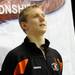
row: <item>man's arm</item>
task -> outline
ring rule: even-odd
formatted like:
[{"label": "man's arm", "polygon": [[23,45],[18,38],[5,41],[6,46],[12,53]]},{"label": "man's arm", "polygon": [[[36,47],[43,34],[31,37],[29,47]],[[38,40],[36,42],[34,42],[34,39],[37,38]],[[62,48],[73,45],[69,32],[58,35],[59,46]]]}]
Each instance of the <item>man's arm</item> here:
[{"label": "man's arm", "polygon": [[[6,57],[2,65],[2,68],[0,73],[3,75],[20,75],[25,73],[23,72],[27,71],[28,60],[28,58],[24,58],[26,59],[22,58],[12,51],[13,52],[9,52]],[[27,75],[29,74],[24,74],[26,75]],[[27,72],[27,73],[28,73],[29,72]]]},{"label": "man's arm", "polygon": [[14,68],[17,62],[16,60],[16,56],[14,55],[12,54],[14,53],[9,52],[5,58],[5,59],[2,65],[1,71],[2,75],[13,75]]}]

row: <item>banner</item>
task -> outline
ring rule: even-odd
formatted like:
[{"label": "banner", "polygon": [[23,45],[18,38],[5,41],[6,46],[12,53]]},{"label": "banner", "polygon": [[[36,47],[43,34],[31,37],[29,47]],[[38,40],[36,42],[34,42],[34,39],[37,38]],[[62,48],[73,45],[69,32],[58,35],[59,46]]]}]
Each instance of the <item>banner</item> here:
[{"label": "banner", "polygon": [[0,2],[0,23],[7,21],[5,20],[17,19],[18,18],[18,14],[19,14],[21,10],[30,5],[34,4],[38,4],[43,10],[46,14],[48,14],[56,10],[62,6],[63,6],[64,2],[64,0],[3,0],[1,1]]}]

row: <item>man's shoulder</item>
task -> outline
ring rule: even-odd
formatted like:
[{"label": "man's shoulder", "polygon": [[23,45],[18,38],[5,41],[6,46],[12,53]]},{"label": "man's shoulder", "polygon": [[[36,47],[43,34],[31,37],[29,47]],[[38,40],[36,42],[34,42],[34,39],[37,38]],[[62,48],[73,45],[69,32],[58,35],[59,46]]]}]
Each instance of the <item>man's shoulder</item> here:
[{"label": "man's shoulder", "polygon": [[7,56],[12,57],[25,57],[29,54],[28,53],[26,49],[22,43],[21,45],[20,45],[8,52]]},{"label": "man's shoulder", "polygon": [[59,52],[55,49],[51,47],[48,48],[50,52],[54,53],[58,53]]},{"label": "man's shoulder", "polygon": [[51,47],[49,47],[49,55],[53,56],[54,58],[54,56],[57,57],[62,58],[61,55],[58,50]]}]

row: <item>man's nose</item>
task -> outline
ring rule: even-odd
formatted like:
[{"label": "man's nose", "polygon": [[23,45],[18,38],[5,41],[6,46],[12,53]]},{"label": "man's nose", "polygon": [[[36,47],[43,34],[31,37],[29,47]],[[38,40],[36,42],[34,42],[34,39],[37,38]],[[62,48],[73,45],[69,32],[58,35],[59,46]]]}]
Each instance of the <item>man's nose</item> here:
[{"label": "man's nose", "polygon": [[45,16],[44,18],[41,14],[39,18],[40,18],[40,21],[45,21]]}]

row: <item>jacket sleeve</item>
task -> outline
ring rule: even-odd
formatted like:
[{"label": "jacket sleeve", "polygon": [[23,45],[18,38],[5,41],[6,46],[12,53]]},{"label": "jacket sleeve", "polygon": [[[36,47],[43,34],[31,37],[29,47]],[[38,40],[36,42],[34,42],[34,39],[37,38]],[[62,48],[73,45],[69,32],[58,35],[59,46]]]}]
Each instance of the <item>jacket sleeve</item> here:
[{"label": "jacket sleeve", "polygon": [[13,75],[13,73],[15,66],[17,63],[16,56],[13,54],[15,53],[9,52],[5,58],[4,62],[3,62],[1,70],[2,74],[3,75]]},{"label": "jacket sleeve", "polygon": [[14,71],[13,75],[17,75],[24,74],[24,73],[26,70],[26,68],[28,63],[28,59],[24,59],[19,62],[18,63],[15,68]]},{"label": "jacket sleeve", "polygon": [[[3,63],[1,71],[2,71],[2,75],[20,75],[24,74],[24,72],[26,71],[24,70],[28,71],[27,68],[27,66],[29,59],[25,58],[25,60],[23,57],[23,59],[14,53],[13,52],[9,52],[6,57]],[[25,75],[29,75],[27,74],[25,74]],[[28,73],[29,72],[27,72],[27,73]]]}]

